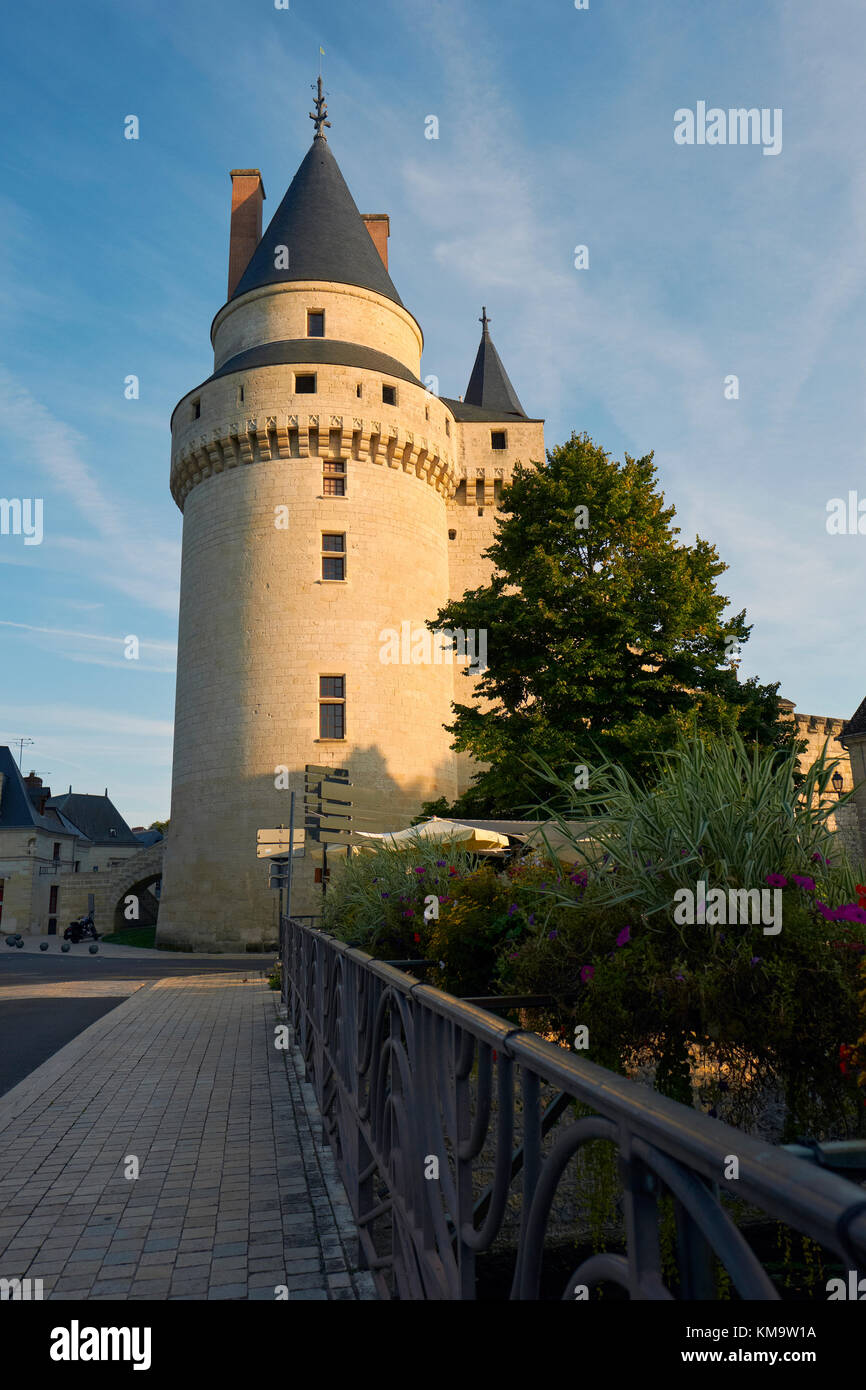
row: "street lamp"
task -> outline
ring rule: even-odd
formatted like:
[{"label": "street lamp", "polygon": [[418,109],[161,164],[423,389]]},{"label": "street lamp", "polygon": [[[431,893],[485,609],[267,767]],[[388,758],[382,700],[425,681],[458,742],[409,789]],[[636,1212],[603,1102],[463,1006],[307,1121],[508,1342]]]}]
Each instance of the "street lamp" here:
[{"label": "street lamp", "polygon": [[832,776],[831,780],[835,791],[836,791],[837,797],[841,797],[843,786],[843,776],[837,769]]}]

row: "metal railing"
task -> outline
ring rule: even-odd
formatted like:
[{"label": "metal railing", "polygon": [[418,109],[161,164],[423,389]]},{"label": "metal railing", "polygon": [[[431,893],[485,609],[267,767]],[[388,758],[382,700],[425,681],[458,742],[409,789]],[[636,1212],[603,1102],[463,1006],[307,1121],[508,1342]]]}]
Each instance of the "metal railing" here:
[{"label": "metal railing", "polygon": [[[866,1267],[866,1192],[855,1184],[603,1068],[296,921],[283,918],[280,942],[284,999],[357,1222],[363,1263],[372,1271],[381,1297],[417,1300],[472,1300],[476,1295],[476,1258],[493,1247],[509,1204],[520,1203],[510,1298],[537,1300],[552,1204],[571,1161],[593,1140],[612,1141],[618,1155],[625,1250],[590,1253],[568,1277],[561,1298],[582,1297],[601,1283],[619,1285],[633,1299],[672,1299],[663,1275],[659,1235],[660,1197],[671,1197],[676,1219],[677,1297],[713,1300],[719,1263],[744,1299],[779,1299],[780,1294],[720,1199],[725,1192],[816,1242],[861,1278]],[[479,1197],[475,1166],[484,1147],[492,1151],[493,1179]],[[574,1101],[593,1111],[575,1120]]]}]

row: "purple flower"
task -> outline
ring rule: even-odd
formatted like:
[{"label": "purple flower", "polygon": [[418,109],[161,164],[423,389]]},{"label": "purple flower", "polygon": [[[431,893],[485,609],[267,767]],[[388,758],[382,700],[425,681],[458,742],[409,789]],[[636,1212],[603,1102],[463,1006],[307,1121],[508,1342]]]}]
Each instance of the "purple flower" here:
[{"label": "purple flower", "polygon": [[514,960],[518,958],[518,952],[511,952],[508,957],[509,960]]},{"label": "purple flower", "polygon": [[811,856],[811,861],[821,863],[826,866],[829,865],[829,860],[825,858],[818,852],[814,852]]},{"label": "purple flower", "polygon": [[762,958],[757,956],[753,956],[750,961],[750,965],[753,967],[762,962]]},{"label": "purple flower", "polygon": [[508,916],[513,916],[518,910],[517,904],[510,904],[507,913]]},{"label": "purple flower", "polygon": [[805,891],[810,892],[816,891],[816,885],[814,879],[808,876],[802,875],[793,875],[793,882],[800,888]]},{"label": "purple flower", "polygon": [[442,860],[438,860],[440,861],[436,861],[436,867],[446,867],[448,861]]},{"label": "purple flower", "polygon": [[765,877],[765,882],[772,887],[783,888],[787,885],[788,881],[782,874],[767,874]]},{"label": "purple flower", "polygon": [[582,982],[585,983],[591,981],[595,973],[595,967],[591,965],[586,965],[582,967],[580,974]]},{"label": "purple flower", "polygon": [[425,867],[415,867],[414,872],[419,875],[423,875],[426,871]]},{"label": "purple flower", "polygon": [[381,892],[381,894],[380,895],[382,899],[388,899],[390,896],[390,894],[386,892]]},{"label": "purple flower", "polygon": [[618,935],[616,939],[616,946],[619,947],[624,946],[631,938],[630,927],[626,926]]},{"label": "purple flower", "polygon": [[405,917],[414,917],[414,909],[408,908],[403,911],[402,915]]},{"label": "purple flower", "polygon": [[534,914],[530,914],[528,918],[528,924],[533,925],[535,921],[535,917]]},{"label": "purple flower", "polygon": [[675,979],[680,981],[684,981],[685,977],[680,973],[675,974]]},{"label": "purple flower", "polygon": [[[551,930],[548,934],[549,939],[556,939],[558,935],[557,930]],[[529,919],[532,920],[534,919]]]},{"label": "purple flower", "polygon": [[846,904],[834,909],[829,908],[824,902],[816,901],[815,907],[826,921],[835,922],[856,922],[861,923],[866,922],[866,911],[855,904]]}]

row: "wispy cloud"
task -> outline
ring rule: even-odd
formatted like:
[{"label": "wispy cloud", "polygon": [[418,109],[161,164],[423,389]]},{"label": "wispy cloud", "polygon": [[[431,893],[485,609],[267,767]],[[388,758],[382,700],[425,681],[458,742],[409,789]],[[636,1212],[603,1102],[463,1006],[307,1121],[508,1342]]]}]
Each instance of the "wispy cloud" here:
[{"label": "wispy cloud", "polygon": [[7,431],[27,459],[33,461],[42,474],[72,504],[85,528],[94,533],[88,539],[59,535],[46,507],[46,527],[51,526],[50,543],[81,559],[106,582],[142,604],[167,613],[176,613],[179,569],[179,547],[157,535],[142,535],[142,519],[129,514],[114,496],[109,495],[84,457],[89,445],[78,432],[57,418],[4,368],[0,366],[0,409],[6,421]]},{"label": "wispy cloud", "polygon": [[[69,639],[73,638],[87,642],[97,642],[113,644],[122,647],[125,639],[113,635],[90,633],[74,630],[46,627],[0,619],[0,627],[4,627]],[[177,646],[173,643],[151,639],[139,638],[141,648],[176,654]]]}]

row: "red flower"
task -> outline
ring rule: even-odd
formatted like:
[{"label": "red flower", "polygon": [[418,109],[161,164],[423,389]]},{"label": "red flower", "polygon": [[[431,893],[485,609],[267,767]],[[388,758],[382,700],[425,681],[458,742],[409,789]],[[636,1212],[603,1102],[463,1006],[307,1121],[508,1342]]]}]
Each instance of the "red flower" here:
[{"label": "red flower", "polygon": [[414,935],[414,939],[415,943],[420,943],[421,939],[420,934],[416,932]]}]

